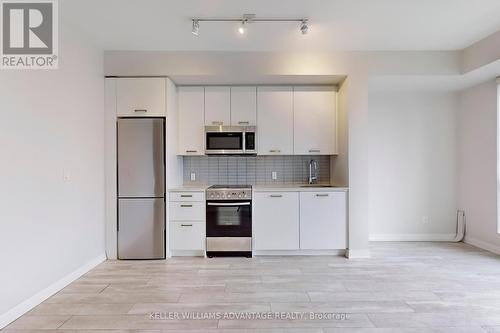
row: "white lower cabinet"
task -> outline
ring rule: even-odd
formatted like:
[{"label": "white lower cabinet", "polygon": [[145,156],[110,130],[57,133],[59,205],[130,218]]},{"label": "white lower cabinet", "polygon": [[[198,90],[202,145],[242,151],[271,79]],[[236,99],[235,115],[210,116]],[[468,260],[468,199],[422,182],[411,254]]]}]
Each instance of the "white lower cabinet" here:
[{"label": "white lower cabinet", "polygon": [[253,220],[254,250],[295,250],[299,249],[299,193],[295,192],[262,192],[253,194],[253,201],[254,209]]},{"label": "white lower cabinet", "polygon": [[306,250],[346,249],[346,192],[300,192],[300,248]]},{"label": "white lower cabinet", "polygon": [[347,248],[347,223],[346,212],[347,208],[346,201],[347,195],[345,191],[320,192],[253,192],[253,224],[254,250],[260,251],[281,250],[302,250],[307,251],[330,250],[341,250]]},{"label": "white lower cabinet", "polygon": [[204,191],[192,191],[188,192],[169,192],[169,247],[172,255],[184,255],[182,251],[188,252],[190,256],[193,251],[205,251],[205,195]]},{"label": "white lower cabinet", "polygon": [[170,222],[170,246],[171,250],[205,250],[205,223],[200,221],[185,221],[183,222]]}]

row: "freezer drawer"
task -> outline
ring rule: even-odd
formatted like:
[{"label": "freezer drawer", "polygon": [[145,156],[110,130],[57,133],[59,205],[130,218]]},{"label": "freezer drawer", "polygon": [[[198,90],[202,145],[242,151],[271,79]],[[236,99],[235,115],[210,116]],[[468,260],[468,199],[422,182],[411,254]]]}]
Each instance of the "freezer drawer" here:
[{"label": "freezer drawer", "polygon": [[137,198],[133,199],[119,199],[118,208],[118,219],[119,223],[118,234],[118,255],[119,259],[158,259],[165,258],[165,203],[163,198],[152,198],[150,199]]},{"label": "freezer drawer", "polygon": [[129,197],[163,197],[165,193],[164,138],[164,119],[158,118],[120,118],[117,123],[118,161],[118,195],[120,198]]}]

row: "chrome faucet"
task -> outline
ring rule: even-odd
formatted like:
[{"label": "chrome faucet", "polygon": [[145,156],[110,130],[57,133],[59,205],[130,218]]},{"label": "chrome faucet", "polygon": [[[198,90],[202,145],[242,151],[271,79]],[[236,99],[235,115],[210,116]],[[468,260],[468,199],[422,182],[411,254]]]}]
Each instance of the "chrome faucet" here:
[{"label": "chrome faucet", "polygon": [[318,169],[316,160],[312,159],[309,162],[309,175],[308,182],[309,184],[313,184],[317,183],[317,177],[318,179],[317,173]]}]

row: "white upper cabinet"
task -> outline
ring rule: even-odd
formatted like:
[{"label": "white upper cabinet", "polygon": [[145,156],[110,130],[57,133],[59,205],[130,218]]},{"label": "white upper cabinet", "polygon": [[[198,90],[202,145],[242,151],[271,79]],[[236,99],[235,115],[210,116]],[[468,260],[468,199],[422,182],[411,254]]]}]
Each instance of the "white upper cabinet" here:
[{"label": "white upper cabinet", "polygon": [[300,192],[300,249],[307,250],[318,250],[345,249],[347,236],[346,227],[346,192]]},{"label": "white upper cabinet", "polygon": [[220,125],[229,126],[230,124],[231,113],[230,94],[230,87],[213,86],[205,87],[205,125],[208,126]]},{"label": "white upper cabinet", "polygon": [[293,95],[294,117],[294,155],[306,155],[310,154],[315,155],[332,155],[337,153],[336,144],[336,92],[334,87],[317,87],[312,86],[308,87],[295,87]]},{"label": "white upper cabinet", "polygon": [[166,93],[165,78],[116,78],[117,106],[117,116],[165,116],[166,112]]},{"label": "white upper cabinet", "polygon": [[256,126],[256,108],[257,110],[256,101],[256,86],[236,86],[231,88],[231,126]]},{"label": "white upper cabinet", "polygon": [[198,87],[186,86],[178,88],[179,138],[179,149],[178,153],[181,155],[204,155],[204,87]]},{"label": "white upper cabinet", "polygon": [[275,155],[277,154],[288,155],[293,155],[293,92],[292,87],[284,87],[270,86],[268,87],[258,87],[257,94],[257,115],[258,155]]}]

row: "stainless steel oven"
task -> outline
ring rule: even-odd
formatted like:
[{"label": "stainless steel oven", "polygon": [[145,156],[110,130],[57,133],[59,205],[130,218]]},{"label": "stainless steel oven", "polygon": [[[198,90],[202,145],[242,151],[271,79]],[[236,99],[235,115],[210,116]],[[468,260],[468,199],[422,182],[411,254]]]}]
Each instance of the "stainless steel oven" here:
[{"label": "stainless steel oven", "polygon": [[237,154],[235,155],[246,154],[254,155],[257,153],[256,146],[256,131],[254,126],[205,126],[205,153],[209,155],[212,154],[226,155]]},{"label": "stainless steel oven", "polygon": [[251,187],[246,185],[244,186],[213,186],[207,189],[206,198],[206,249],[208,257],[219,256],[242,256],[251,257],[252,253],[252,210]]}]

